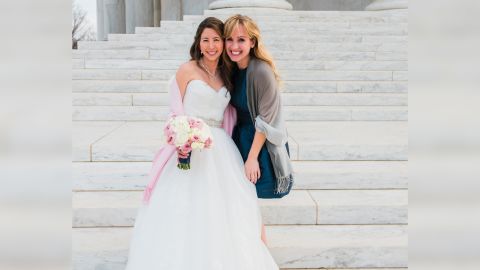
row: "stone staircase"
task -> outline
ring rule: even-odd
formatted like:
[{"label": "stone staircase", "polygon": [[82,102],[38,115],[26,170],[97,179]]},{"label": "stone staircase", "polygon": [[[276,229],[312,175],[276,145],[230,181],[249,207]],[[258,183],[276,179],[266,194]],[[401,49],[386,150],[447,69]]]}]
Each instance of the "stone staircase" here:
[{"label": "stone staircase", "polygon": [[161,133],[167,110],[166,83],[179,65],[188,59],[188,51],[197,25],[206,16],[215,16],[223,20],[233,13],[248,14],[259,23],[267,47],[275,57],[284,82],[283,96],[296,182],[290,195],[280,200],[260,200],[271,252],[282,269],[357,268],[407,268],[407,262],[407,122],[407,14],[403,12],[352,12],[290,11],[255,9],[205,11],[204,16],[184,15],[184,21],[162,21],[159,28],[137,28],[135,34],[110,34],[108,41],[80,42],[78,51],[73,51],[73,251],[74,270],[123,269],[127,259],[130,235],[154,154],[162,144]]}]

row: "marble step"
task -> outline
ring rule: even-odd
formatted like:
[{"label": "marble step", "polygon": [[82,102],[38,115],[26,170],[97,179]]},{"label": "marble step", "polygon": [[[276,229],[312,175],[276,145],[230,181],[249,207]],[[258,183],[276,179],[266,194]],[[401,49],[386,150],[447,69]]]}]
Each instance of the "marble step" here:
[{"label": "marble step", "polygon": [[[331,160],[372,161],[403,161],[407,159],[408,145],[407,123],[403,121],[371,122],[367,121],[321,122],[301,121],[303,122],[287,122],[291,157],[292,160],[313,161]],[[73,123],[72,133],[73,141],[73,161],[151,161],[155,153],[164,144],[162,136],[163,123],[159,121],[124,122],[81,121]]]},{"label": "marble step", "polygon": [[[408,101],[407,94],[377,93],[293,93],[281,92],[282,101],[285,106],[406,106]],[[72,104],[75,106],[164,106],[169,105],[168,93],[72,93]]]},{"label": "marble step", "polygon": [[[392,81],[393,77],[393,71],[363,71],[341,70],[312,70],[308,69],[304,70],[285,70],[281,73],[282,79],[290,81]],[[158,70],[148,69],[144,70],[122,69],[74,69],[72,72],[72,79],[75,80],[168,80],[175,75],[176,70]]]},{"label": "marble step", "polygon": [[108,59],[149,59],[149,49],[129,49],[127,50],[72,50],[72,58],[75,59],[89,58]]},{"label": "marble step", "polygon": [[[269,34],[264,36],[266,38],[274,33],[278,33],[286,35],[300,36],[305,34],[324,35],[345,35],[360,36],[364,35],[385,36],[408,36],[408,28],[404,26],[398,27],[393,27],[389,26],[385,27],[363,28],[344,28],[322,27],[317,27],[313,24],[307,28],[303,28],[303,25],[297,28],[295,23],[291,25],[291,29],[280,27],[276,25],[261,27],[259,31],[269,32]],[[180,34],[186,34],[193,37],[196,31],[196,27],[186,25],[185,27],[135,27],[135,34],[152,34],[157,33]]]},{"label": "marble step", "polygon": [[[407,93],[408,89],[408,83],[403,81],[288,81],[283,81],[282,91],[288,93],[378,93]],[[167,80],[72,80],[72,89],[74,93],[162,93],[167,93]]]},{"label": "marble step", "polygon": [[[326,225],[281,225],[279,226],[266,226],[266,232],[269,239],[269,248],[278,265],[282,268],[382,268],[390,268],[407,267],[408,261],[408,251],[407,246],[408,238],[406,225],[346,225],[342,226]],[[74,270],[92,270],[96,269],[111,270],[124,269],[128,256],[129,243],[132,235],[132,228],[77,228],[72,231],[72,262]]]},{"label": "marble step", "polygon": [[[133,226],[136,218],[138,209],[142,204],[142,191],[118,191],[116,192],[75,192],[72,199],[73,207],[73,227],[119,227]],[[303,190],[296,190],[280,200],[258,200],[262,213],[264,224],[316,224],[317,220],[317,207],[315,202],[307,191]]]},{"label": "marble step", "polygon": [[[371,13],[366,16],[363,14],[345,14],[325,13],[321,14],[296,14],[294,13],[278,15],[266,14],[248,15],[257,22],[273,22],[277,23],[284,22],[307,22],[330,23],[356,23],[354,24],[363,23],[380,24],[403,23],[408,22],[408,17],[404,16],[395,16],[383,14],[380,15]],[[210,15],[183,15],[183,22],[200,22]],[[223,21],[225,21],[230,15],[217,13],[215,16]]]},{"label": "marble step", "polygon": [[[403,189],[408,187],[407,172],[406,162],[402,161],[293,161],[295,177],[294,189]],[[73,189],[77,191],[107,191],[130,190],[143,190],[148,180],[148,173],[151,166],[151,162],[75,162],[73,165]]]},{"label": "marble step", "polygon": [[[308,225],[317,224],[321,225],[330,224],[407,224],[407,213],[408,195],[407,190],[292,190],[290,194],[281,199],[272,200],[260,198],[259,203],[264,223],[270,225],[288,225],[299,224]],[[110,191],[106,192],[74,192],[72,200],[73,206],[73,227],[118,227],[133,226],[136,218],[138,209],[142,203],[143,191]]]},{"label": "marble step", "polygon": [[[279,60],[275,62],[280,74],[294,70],[321,70],[344,71],[406,71],[408,68],[408,61],[321,61],[307,60],[303,61],[299,60]],[[127,59],[71,59],[79,62],[75,65],[77,69],[120,69],[161,70],[177,70],[175,69],[185,62],[184,61],[178,60],[173,60]]]},{"label": "marble step", "polygon": [[[308,32],[315,33],[319,32],[330,33],[336,32],[350,34],[354,31],[359,31],[362,33],[374,33],[374,35],[380,33],[389,33],[395,35],[406,33],[408,30],[408,23],[391,23],[387,24],[369,23],[355,23],[353,24],[349,22],[320,22],[302,21],[294,22],[284,21],[279,24],[279,22],[257,21],[257,24],[261,32],[288,32],[292,29],[301,30],[301,32]],[[135,33],[158,33],[165,32],[176,33],[195,32],[200,22],[182,21],[160,21],[160,27],[135,27]]]},{"label": "marble step", "polygon": [[[367,24],[373,27],[375,26],[394,25],[405,25],[408,23],[408,19],[403,16],[344,16],[346,15],[338,16],[324,16],[320,15],[314,16],[298,16],[285,14],[284,16],[252,15],[248,15],[260,26],[267,25],[277,25],[280,23],[292,24],[296,23],[301,24],[307,24],[347,26],[365,25]],[[182,21],[171,21],[165,20],[160,22],[161,27],[169,24],[173,25],[178,24],[198,24],[206,18],[206,15],[184,15]],[[220,14],[215,16],[217,18],[223,21],[227,20],[231,15],[224,15]]]},{"label": "marble step", "polygon": [[[402,35],[408,32],[408,23],[384,23],[380,24],[376,23],[368,23],[332,22],[319,22],[306,21],[288,22],[289,21],[278,22],[262,21],[256,21],[261,32],[270,34],[275,33],[289,33],[293,29],[307,33],[344,33],[348,35],[358,31],[363,34],[382,35]],[[172,32],[176,33],[195,32],[200,22],[180,21],[160,21],[160,27],[136,27],[135,33],[163,33]]]},{"label": "marble step", "polygon": [[[354,189],[358,190],[367,189],[406,189],[408,186],[407,165],[407,161],[292,161],[295,177],[293,189],[326,190],[333,190]],[[151,162],[125,162],[74,162],[72,165],[72,179],[73,190],[78,191],[119,191],[123,190],[140,191],[144,189],[148,181],[148,176],[151,166]]]},{"label": "marble step", "polygon": [[[297,61],[301,60],[322,61],[405,61],[409,59],[406,51],[393,51],[365,52],[325,51],[313,52],[298,50],[300,51],[291,51],[284,50],[272,52],[272,56],[277,60],[292,60]],[[100,49],[98,50],[73,50],[72,55],[73,59],[126,59],[150,59],[169,60],[186,61],[189,59],[188,50],[177,52],[172,52],[164,50],[145,49],[111,50],[108,49],[104,50]]]},{"label": "marble step", "polygon": [[[287,121],[406,121],[408,118],[408,110],[407,106],[315,106],[295,105],[293,106],[284,106],[284,119]],[[159,121],[166,120],[168,113],[168,106],[153,106],[149,105],[141,106],[129,106],[74,106],[72,112],[72,119],[75,121]]]},{"label": "marble step", "polygon": [[[339,42],[333,39],[333,41],[323,40],[311,40],[307,39],[301,43],[295,43],[280,39],[272,40],[268,39],[265,43],[267,49],[274,54],[278,51],[287,50],[289,51],[300,50],[312,52],[313,51],[319,52],[324,51],[368,52],[385,51],[406,51],[408,47],[405,41],[396,43],[388,42],[369,43],[361,42]],[[145,35],[137,34],[128,39],[120,40],[98,41],[90,41],[81,43],[79,50],[100,49],[151,49],[164,50],[172,52],[178,52],[189,51],[191,45],[191,41],[160,39],[154,35]]]},{"label": "marble step", "polygon": [[[267,44],[272,44],[280,41],[287,44],[316,43],[318,44],[331,42],[344,43],[408,43],[408,36],[364,35],[316,34],[318,35],[293,35],[294,39],[292,39],[292,35],[286,35],[283,33],[267,33],[262,34],[263,41]],[[158,32],[145,34],[140,33],[132,34],[109,34],[106,42],[117,41],[154,41],[160,45],[167,44],[173,44],[184,45],[192,43],[194,35],[193,33],[178,33],[174,35],[168,33]],[[94,41],[79,41],[79,48],[83,48],[83,44],[97,43]]]}]

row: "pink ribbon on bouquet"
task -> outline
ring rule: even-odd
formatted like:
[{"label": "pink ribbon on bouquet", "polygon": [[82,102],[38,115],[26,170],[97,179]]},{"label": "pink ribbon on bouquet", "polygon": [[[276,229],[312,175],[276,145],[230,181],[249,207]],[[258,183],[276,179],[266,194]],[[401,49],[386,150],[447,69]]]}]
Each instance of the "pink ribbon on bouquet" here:
[{"label": "pink ribbon on bouquet", "polygon": [[[157,182],[166,164],[176,151],[176,146],[165,144],[156,154],[153,159],[152,166],[149,176],[150,180],[143,193],[143,202],[147,204],[149,201]],[[184,115],[184,110],[182,98],[178,84],[174,75],[168,83],[170,96],[170,115]],[[228,135],[231,137],[237,116],[235,108],[229,104],[225,110],[222,126]]]}]

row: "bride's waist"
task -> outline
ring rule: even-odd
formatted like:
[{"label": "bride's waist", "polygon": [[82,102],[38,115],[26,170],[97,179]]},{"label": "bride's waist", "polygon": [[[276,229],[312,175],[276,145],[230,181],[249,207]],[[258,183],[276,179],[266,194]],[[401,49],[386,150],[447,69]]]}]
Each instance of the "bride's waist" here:
[{"label": "bride's waist", "polygon": [[222,124],[223,121],[221,120],[211,119],[207,118],[197,117],[203,120],[209,127],[221,128]]}]

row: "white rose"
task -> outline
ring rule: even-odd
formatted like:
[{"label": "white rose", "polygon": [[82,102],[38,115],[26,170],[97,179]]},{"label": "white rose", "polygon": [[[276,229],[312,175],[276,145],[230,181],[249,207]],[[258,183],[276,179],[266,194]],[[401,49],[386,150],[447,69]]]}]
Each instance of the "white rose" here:
[{"label": "white rose", "polygon": [[188,133],[182,132],[180,132],[176,134],[175,145],[177,146],[181,146],[185,144],[188,140],[189,138]]},{"label": "white rose", "polygon": [[204,148],[204,144],[200,142],[193,142],[191,146],[193,150],[194,149],[202,149]]}]

